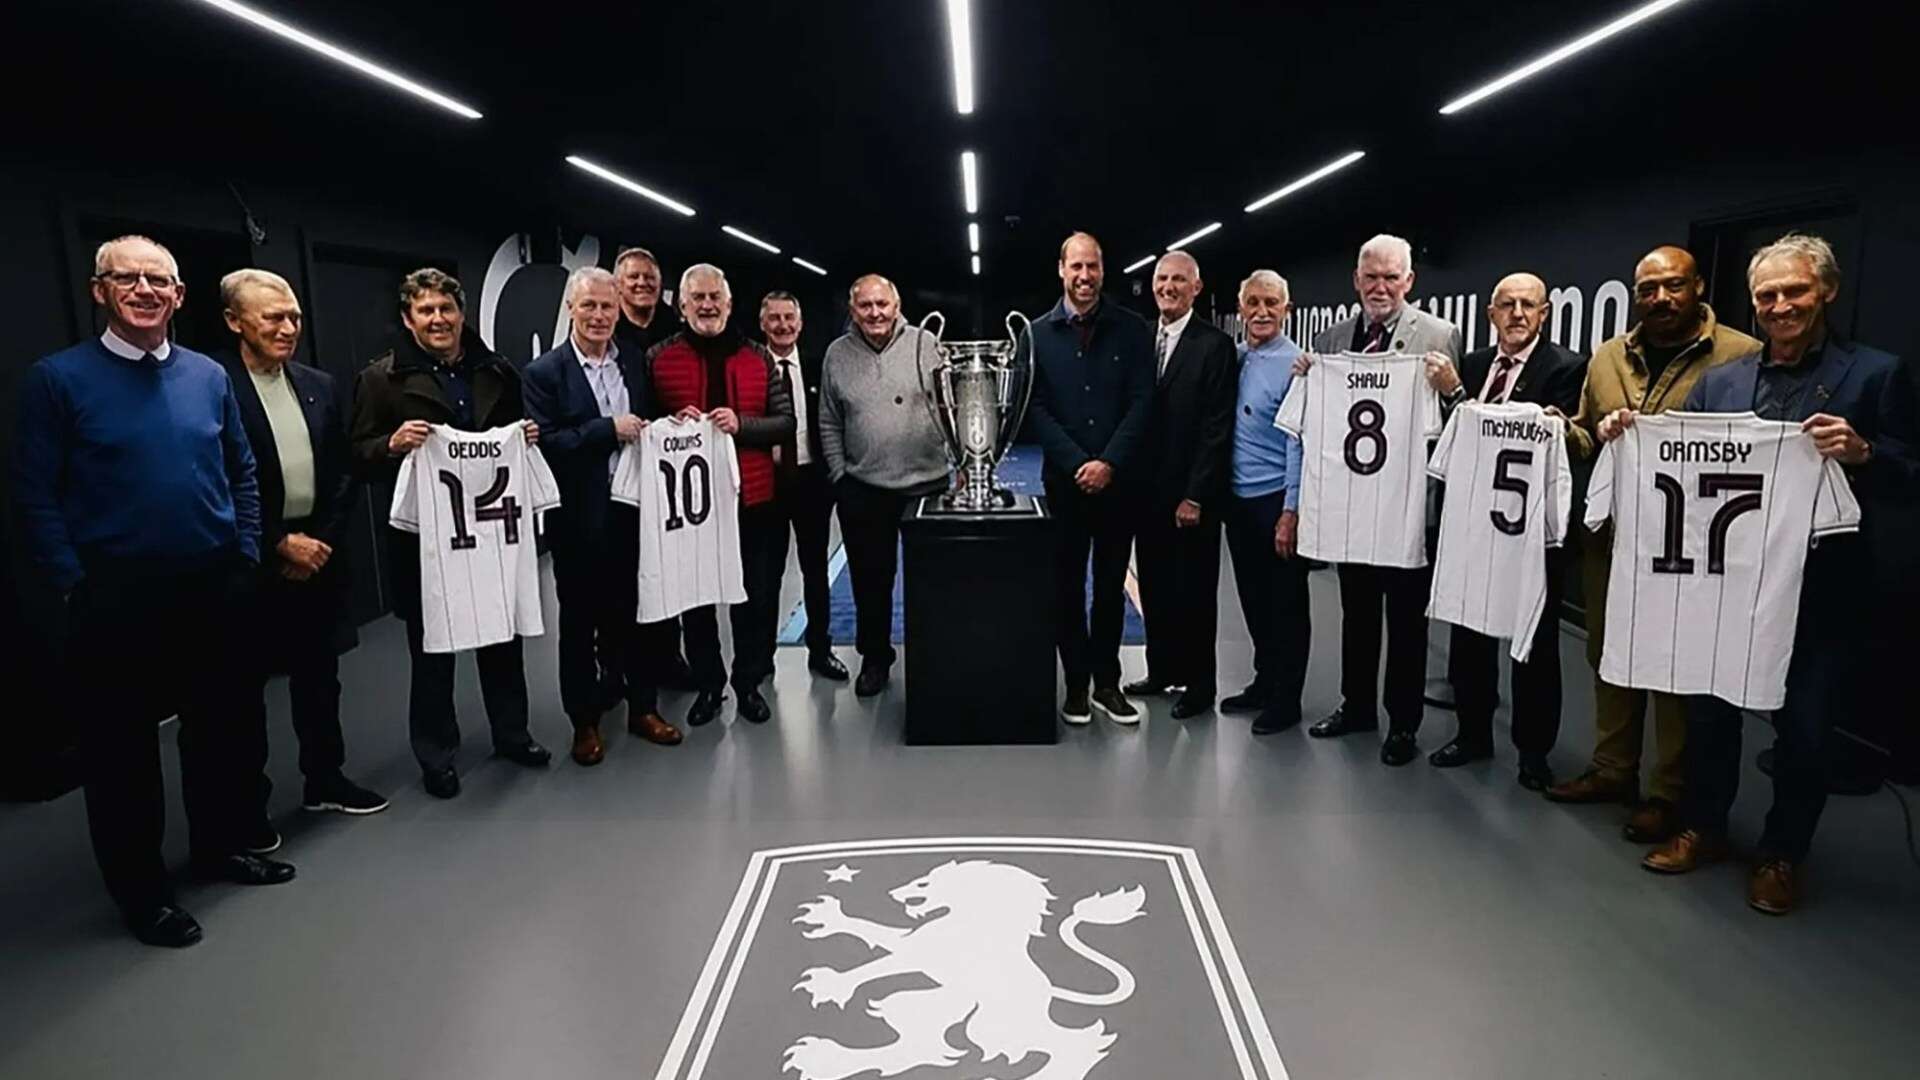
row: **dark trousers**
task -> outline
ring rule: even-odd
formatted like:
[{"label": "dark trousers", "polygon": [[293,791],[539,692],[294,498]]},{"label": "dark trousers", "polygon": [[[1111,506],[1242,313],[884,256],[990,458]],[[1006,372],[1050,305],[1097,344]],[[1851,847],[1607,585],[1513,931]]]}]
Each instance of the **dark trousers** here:
[{"label": "dark trousers", "polygon": [[660,657],[668,647],[668,623],[637,625],[637,512],[625,506],[610,506],[596,528],[572,522],[553,530],[552,558],[559,609],[558,666],[562,707],[575,727],[598,722],[602,710],[601,681],[604,676],[617,677],[623,685],[630,708],[640,713],[656,711]]},{"label": "dark trousers", "polygon": [[1233,565],[1238,596],[1254,651],[1254,677],[1249,691],[1267,700],[1265,712],[1292,720],[1299,720],[1311,642],[1311,621],[1306,564],[1299,558],[1283,559],[1274,551],[1275,527],[1284,506],[1284,491],[1252,498],[1232,498],[1227,507],[1225,533]]},{"label": "dark trousers", "polygon": [[1405,569],[1341,563],[1337,568],[1342,614],[1342,709],[1350,721],[1362,724],[1378,721],[1380,694],[1381,617],[1384,604],[1387,633],[1387,660],[1384,700],[1391,731],[1417,733],[1423,716],[1427,631],[1425,611],[1429,596],[1430,568]]},{"label": "dark trousers", "polygon": [[[1533,638],[1528,661],[1511,663],[1512,716],[1510,736],[1515,749],[1524,754],[1547,754],[1555,745],[1561,721],[1562,691],[1560,664],[1560,609],[1566,563],[1563,549],[1551,548],[1546,551],[1547,588],[1545,606]],[[1459,740],[1474,747],[1492,748],[1492,716],[1498,704],[1498,656],[1505,647],[1501,641],[1456,625],[1451,631],[1448,663],[1449,681],[1455,690]]]},{"label": "dark trousers", "polygon": [[1176,504],[1147,501],[1136,524],[1137,574],[1146,639],[1147,669],[1150,676],[1203,697],[1212,697],[1216,689],[1216,658],[1221,521],[1218,508],[1206,508],[1197,526],[1177,528],[1174,518]]},{"label": "dark trousers", "polygon": [[[1056,618],[1058,648],[1069,694],[1086,691],[1090,680],[1096,689],[1117,688],[1120,680],[1119,648],[1124,626],[1124,584],[1133,536],[1133,512],[1124,493],[1111,487],[1099,495],[1086,495],[1069,478],[1048,470],[1044,475],[1045,492],[1056,521]],[[1087,594],[1088,557],[1092,558],[1092,594],[1090,615]]]},{"label": "dark trousers", "polygon": [[[738,691],[753,688],[771,673],[778,600],[778,569],[770,566],[775,537],[785,528],[773,503],[741,508],[739,522],[743,582],[747,600],[729,606],[728,615],[733,635],[734,655],[731,683]],[[703,690],[718,690],[729,684],[729,673],[721,652],[716,605],[687,610],[681,617],[689,663],[696,685]]]},{"label": "dark trousers", "polygon": [[255,658],[250,683],[242,687],[239,701],[244,721],[237,730],[247,742],[246,753],[258,787],[257,803],[263,819],[273,786],[267,772],[269,745],[265,692],[272,675],[284,673],[287,677],[292,725],[298,740],[300,771],[309,783],[338,777],[345,763],[345,748],[340,716],[341,689],[336,638],[345,581],[332,579],[330,568],[304,582],[287,581],[270,569],[259,574],[245,627]]},{"label": "dark trousers", "polygon": [[67,677],[74,702],[85,710],[74,717],[84,758],[86,807],[93,849],[110,895],[127,908],[171,902],[174,893],[161,855],[166,814],[158,724],[177,712],[183,795],[193,859],[215,858],[238,851],[247,828],[261,819],[250,749],[259,737],[244,730],[259,719],[243,708],[241,696],[249,680],[240,621],[254,569],[233,556],[193,569],[135,562],[87,563],[88,578],[68,599]]},{"label": "dark trousers", "polygon": [[807,622],[805,642],[810,653],[816,654],[831,651],[831,606],[828,570],[828,544],[835,499],[823,464],[816,462],[806,466],[781,472],[777,480],[777,513],[782,522],[769,556],[774,575],[771,588],[777,599],[784,575],[790,531],[798,552]]},{"label": "dark trousers", "polygon": [[[425,653],[422,648],[422,629],[419,620],[408,620],[406,626],[411,665],[409,712],[410,739],[416,759],[424,771],[452,768],[461,738],[453,704],[456,653]],[[528,729],[528,696],[520,637],[472,651],[479,673],[483,699],[495,749],[524,745],[531,739]]]},{"label": "dark trousers", "polygon": [[897,654],[891,642],[894,587],[898,569],[901,518],[910,504],[917,496],[905,490],[886,489],[866,484],[852,477],[843,477],[834,490],[855,605],[857,649],[864,661],[884,665],[893,664]]}]

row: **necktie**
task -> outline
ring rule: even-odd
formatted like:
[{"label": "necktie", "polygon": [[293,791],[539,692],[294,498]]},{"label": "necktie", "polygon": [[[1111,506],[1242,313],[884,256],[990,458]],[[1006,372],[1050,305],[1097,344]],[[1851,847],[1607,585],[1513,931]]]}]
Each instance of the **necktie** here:
[{"label": "necktie", "polygon": [[1510,357],[1502,357],[1498,359],[1493,380],[1484,396],[1486,403],[1498,403],[1503,400],[1508,388],[1509,379],[1516,362]]},{"label": "necktie", "polygon": [[[789,436],[781,445],[774,448],[773,455],[776,466],[797,466],[796,436]],[[777,362],[781,379],[791,394],[793,385],[791,362],[786,359],[781,359]],[[796,418],[805,407],[803,402],[796,397],[793,403]]]},{"label": "necktie", "polygon": [[1157,371],[1159,375],[1164,376],[1166,370],[1169,353],[1169,334],[1166,327],[1162,325],[1157,332],[1156,345]]},{"label": "necktie", "polygon": [[1367,353],[1384,351],[1387,339],[1387,329],[1385,324],[1376,323],[1369,327],[1365,343],[1361,351]]}]

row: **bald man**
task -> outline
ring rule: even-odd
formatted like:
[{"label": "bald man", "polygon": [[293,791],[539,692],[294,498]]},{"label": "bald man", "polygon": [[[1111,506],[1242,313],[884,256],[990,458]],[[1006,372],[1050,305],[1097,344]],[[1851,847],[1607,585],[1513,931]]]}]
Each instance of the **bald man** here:
[{"label": "bald man", "polygon": [[[1706,286],[1693,257],[1682,248],[1664,245],[1645,255],[1633,272],[1636,323],[1627,333],[1600,344],[1590,362],[1577,409],[1568,429],[1569,450],[1575,461],[1591,460],[1628,410],[1649,415],[1679,408],[1706,370],[1759,351],[1759,341],[1719,323],[1704,297]],[[1596,670],[1596,744],[1591,764],[1578,778],[1550,787],[1545,796],[1556,802],[1615,802],[1634,807],[1622,833],[1632,843],[1662,843],[1676,831],[1686,724],[1682,698],[1613,686],[1597,678],[1605,632],[1604,620],[1610,559],[1610,533],[1583,536],[1582,570],[1590,662]],[[1638,800],[1645,711],[1650,703],[1655,717],[1657,756],[1645,803]]]},{"label": "bald man", "polygon": [[[1548,290],[1543,280],[1531,273],[1514,273],[1497,283],[1488,312],[1497,343],[1463,356],[1457,375],[1462,399],[1493,403],[1533,403],[1568,414],[1576,411],[1586,370],[1586,359],[1547,340]],[[1554,782],[1546,757],[1557,739],[1561,709],[1558,614],[1565,570],[1563,550],[1548,548],[1546,616],[1540,620],[1528,662],[1512,664],[1512,740],[1518,754],[1519,784],[1539,792]],[[1459,729],[1454,739],[1428,757],[1434,767],[1455,767],[1493,756],[1492,715],[1497,702],[1498,646],[1493,638],[1455,625],[1449,652],[1449,680],[1455,690]]]}]

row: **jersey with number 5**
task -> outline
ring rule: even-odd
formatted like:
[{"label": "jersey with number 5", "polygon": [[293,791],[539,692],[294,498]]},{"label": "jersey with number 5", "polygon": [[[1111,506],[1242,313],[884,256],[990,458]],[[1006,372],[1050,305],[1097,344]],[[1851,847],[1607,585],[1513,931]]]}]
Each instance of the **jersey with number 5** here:
[{"label": "jersey with number 5", "polygon": [[639,509],[638,622],[666,620],[693,608],[746,600],[740,551],[739,522],[740,473],[733,439],[706,419],[691,421],[667,419],[649,424],[642,439],[623,448],[612,483],[612,499]]},{"label": "jersey with number 5", "polygon": [[1302,478],[1299,505],[1298,554],[1314,560],[1405,568],[1421,568],[1427,564],[1425,533],[1427,491],[1425,467],[1428,444],[1442,433],[1442,412],[1439,399],[1426,378],[1423,358],[1411,355],[1343,353],[1318,357],[1306,376],[1293,379],[1274,424],[1302,441]]},{"label": "jersey with number 5", "polygon": [[1798,425],[1759,419],[1752,414],[1672,413],[1643,417],[1601,451],[1590,483],[1585,523],[1597,531],[1611,518],[1613,530],[1601,678],[1613,685],[1691,695],[1710,695],[1744,708],[1769,710],[1781,707],[1797,621],[1802,578],[1810,542],[1822,536],[1858,530],[1861,513],[1841,465],[1820,455]]},{"label": "jersey with number 5", "polygon": [[423,651],[430,653],[457,652],[544,633],[533,516],[560,505],[557,483],[537,448],[528,445],[519,423],[479,433],[434,425],[426,443],[409,453],[401,464],[388,519],[393,527],[419,535]]}]

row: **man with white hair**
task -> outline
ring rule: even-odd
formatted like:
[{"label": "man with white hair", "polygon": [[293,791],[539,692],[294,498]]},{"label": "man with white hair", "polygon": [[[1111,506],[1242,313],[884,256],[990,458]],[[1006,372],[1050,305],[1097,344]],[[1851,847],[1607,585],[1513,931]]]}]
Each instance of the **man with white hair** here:
[{"label": "man with white hair", "polygon": [[157,726],[177,711],[191,861],[196,877],[262,886],[291,880],[294,867],[246,853],[244,830],[261,818],[257,780],[249,775],[230,665],[242,646],[239,614],[260,560],[260,509],[254,463],[230,379],[215,360],[169,341],[169,327],[186,294],[176,261],[167,249],[146,237],[125,236],[100,245],[89,287],[108,324],[100,336],[40,359],[22,377],[12,490],[34,575],[62,598],[67,676],[86,712],[72,719],[83,740],[89,827],[101,874],[131,933],[147,944],[180,948],[200,941],[201,927],[177,902],[161,851],[166,814]]},{"label": "man with white hair", "polygon": [[[1755,253],[1747,270],[1753,308],[1767,341],[1760,351],[1705,372],[1685,399],[1686,411],[1726,413],[1751,411],[1763,419],[1796,423],[1811,437],[1816,452],[1841,464],[1862,507],[1862,532],[1825,537],[1807,554],[1783,707],[1774,710],[1773,798],[1758,847],[1759,861],[1749,880],[1748,905],[1765,914],[1786,915],[1797,903],[1800,872],[1824,807],[1833,722],[1869,704],[1860,693],[1872,624],[1862,613],[1889,584],[1875,581],[1873,544],[1890,539],[1873,529],[1874,504],[1909,504],[1920,495],[1920,463],[1915,456],[1915,404],[1912,386],[1897,356],[1842,338],[1827,316],[1842,283],[1832,248],[1818,237],[1790,233]],[[1703,696],[1687,698],[1686,781],[1679,808],[1680,833],[1642,860],[1647,870],[1671,874],[1687,872],[1728,855],[1728,822],[1742,770],[1742,711],[1721,699]],[[1600,433],[1604,439],[1632,424],[1632,413],[1614,419]]]},{"label": "man with white hair", "polygon": [[[1310,736],[1325,738],[1376,730],[1382,694],[1380,680],[1381,623],[1384,604],[1388,641],[1384,694],[1390,729],[1381,749],[1382,762],[1395,767],[1411,761],[1417,752],[1416,736],[1423,717],[1427,632],[1426,609],[1430,569],[1385,567],[1342,562],[1338,567],[1342,615],[1341,707],[1309,729]],[[1460,329],[1406,302],[1415,280],[1411,243],[1397,236],[1380,233],[1361,246],[1353,279],[1359,302],[1356,313],[1321,332],[1314,340],[1315,351],[1424,355],[1428,379],[1441,396],[1457,400],[1460,390],[1454,367],[1463,352]]]},{"label": "man with white hair", "polygon": [[[581,766],[597,765],[605,756],[599,729],[600,715],[623,696],[627,700],[629,733],[659,745],[677,745],[682,734],[657,713],[657,674],[642,651],[642,632],[634,621],[638,524],[634,509],[610,501],[612,468],[620,448],[641,438],[651,409],[650,392],[641,358],[624,353],[615,340],[615,324],[622,316],[613,273],[591,265],[574,270],[566,283],[565,304],[572,324],[568,339],[530,363],[522,376],[528,415],[543,431],[543,452],[561,489],[561,506],[546,516],[560,610],[559,673],[562,704],[574,728],[572,759]],[[611,672],[616,680],[610,687],[602,684],[600,672]]]},{"label": "man with white hair", "polygon": [[[773,449],[793,437],[796,429],[791,394],[767,352],[729,327],[733,293],[722,270],[704,262],[688,268],[680,279],[680,306],[687,328],[656,347],[647,358],[648,377],[654,396],[653,416],[705,416],[735,441],[740,481],[739,531],[745,602],[729,606],[735,649],[731,683],[738,695],[736,714],[751,723],[766,723],[772,711],[757,687],[771,672],[778,594],[776,570],[770,563],[777,530],[786,528],[775,505],[776,475]],[[688,724],[701,727],[718,716],[730,675],[721,656],[716,609],[711,605],[686,611],[681,619],[698,696],[688,712]]]}]

